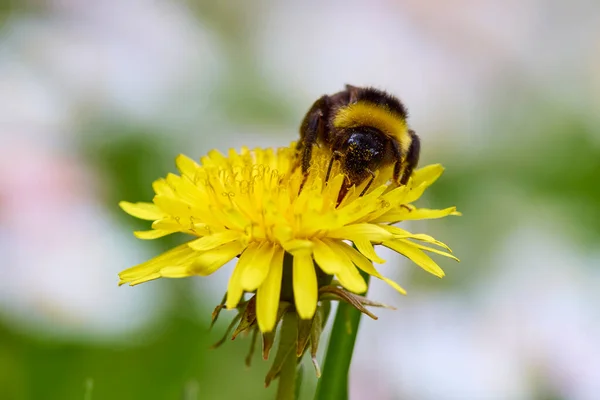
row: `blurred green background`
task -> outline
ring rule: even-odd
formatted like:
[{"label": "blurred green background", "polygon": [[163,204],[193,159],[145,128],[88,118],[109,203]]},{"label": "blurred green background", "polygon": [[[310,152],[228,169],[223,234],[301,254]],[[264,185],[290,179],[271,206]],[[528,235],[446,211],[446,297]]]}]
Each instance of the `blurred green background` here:
[{"label": "blurred green background", "polygon": [[[377,86],[401,97],[411,112],[410,124],[422,138],[422,164],[442,162],[447,172],[418,205],[435,208],[457,205],[464,217],[408,224],[408,229],[432,235],[450,245],[462,263],[438,260],[448,275],[440,281],[390,253],[380,252],[390,261],[381,269],[410,291],[404,298],[375,281],[369,297],[397,306],[397,311],[378,311],[379,321],[363,320],[352,370],[351,399],[597,399],[600,392],[600,255],[597,243],[600,236],[600,8],[597,2],[470,2],[458,0],[437,4],[415,1],[342,2],[279,2],[263,0],[233,2],[141,0],[135,2],[70,0],[18,2],[0,1],[0,341],[0,399],[269,399],[275,394],[262,386],[269,365],[256,353],[251,370],[243,364],[250,341],[239,339],[212,351],[208,348],[221,337],[231,316],[225,313],[212,331],[208,330],[211,312],[225,291],[230,266],[208,278],[154,281],[134,288],[117,286],[117,273],[180,242],[180,236],[143,243],[130,233],[147,225],[120,212],[118,200],[149,201],[152,181],[174,170],[174,157],[181,152],[197,159],[211,149],[286,145],[297,138],[299,122],[317,97],[340,90],[345,83]],[[307,364],[301,398],[311,398],[317,380]]]}]

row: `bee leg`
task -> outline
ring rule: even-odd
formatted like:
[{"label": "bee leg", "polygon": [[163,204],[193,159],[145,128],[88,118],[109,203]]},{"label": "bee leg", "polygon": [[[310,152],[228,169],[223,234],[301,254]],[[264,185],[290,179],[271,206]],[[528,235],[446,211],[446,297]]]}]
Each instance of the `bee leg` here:
[{"label": "bee leg", "polygon": [[343,155],[340,151],[334,150],[333,153],[329,163],[327,172],[326,174],[325,183],[327,183],[330,177],[334,161],[339,160]]},{"label": "bee leg", "polygon": [[392,142],[394,154],[396,158],[396,162],[394,166],[393,180],[396,185],[406,185],[414,169],[418,164],[420,152],[420,142],[419,138],[413,130],[408,130],[411,138],[411,142],[405,159],[403,159],[398,142]]},{"label": "bee leg", "polygon": [[[299,193],[301,192],[308,178],[311,159],[312,157],[312,151],[313,147],[316,143],[318,128],[316,128],[307,131],[302,151],[301,166],[302,166],[303,178],[299,188]],[[322,115],[318,109],[316,114],[315,119],[310,121],[309,127],[310,129],[312,124],[318,126],[321,119]]]},{"label": "bee leg", "polygon": [[360,197],[362,197],[368,190],[372,184],[376,176],[374,172],[369,169],[364,170],[369,173],[371,175],[371,179],[370,180],[363,190],[359,196]]},{"label": "bee leg", "polygon": [[418,165],[420,153],[420,139],[413,130],[408,130],[411,137],[411,144],[408,150],[407,155],[405,161],[405,167],[403,171],[401,180],[399,184],[406,185],[413,171],[416,167]]},{"label": "bee leg", "polygon": [[303,133],[302,132],[303,140],[298,143],[297,149],[301,154],[301,161],[302,171],[306,174],[309,168],[312,155],[312,148],[317,142],[318,135],[323,115],[323,113],[320,109],[316,109],[307,117],[308,119],[303,127],[305,129]]},{"label": "bee leg", "polygon": [[398,143],[392,140],[392,149],[396,160],[394,164],[393,179],[392,177],[393,183],[397,186],[399,186],[403,175],[402,170],[404,165],[400,148]]},{"label": "bee leg", "polygon": [[300,159],[303,175],[303,180],[300,186],[299,192],[301,191],[308,178],[312,155],[313,146],[316,144],[318,139],[323,136],[324,126],[324,115],[328,105],[329,100],[329,96],[323,96],[315,102],[302,122],[300,134],[301,140],[297,145],[297,150],[300,154]]},{"label": "bee leg", "polygon": [[303,178],[301,183],[299,187],[298,193],[299,195],[302,191],[304,186],[305,185],[309,175],[308,171],[305,171],[303,175]]}]

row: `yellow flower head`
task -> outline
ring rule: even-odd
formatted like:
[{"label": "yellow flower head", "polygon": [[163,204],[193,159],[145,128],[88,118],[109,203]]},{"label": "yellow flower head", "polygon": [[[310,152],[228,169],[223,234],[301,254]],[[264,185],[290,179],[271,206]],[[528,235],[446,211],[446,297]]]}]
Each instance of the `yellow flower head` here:
[{"label": "yellow flower head", "polygon": [[[344,175],[335,169],[327,183],[325,177],[330,157],[324,150],[315,148],[310,171],[306,181],[295,160],[294,144],[288,148],[229,151],[227,157],[215,150],[202,158],[199,164],[182,155],[178,156],[176,163],[181,175],[170,174],[154,182],[153,187],[156,194],[152,203],[120,203],[121,208],[134,217],[153,221],[152,230],[134,233],[139,239],[153,239],[177,232],[193,235],[192,240],[150,260],[120,273],[120,283],[134,285],[161,277],[176,278],[198,275],[210,275],[230,260],[240,256],[228,283],[226,303],[227,308],[235,308],[245,292],[256,292],[257,321],[261,331],[270,332],[276,325],[284,265],[284,253],[289,253],[293,258],[292,274],[294,301],[298,315],[303,319],[312,319],[317,307],[318,289],[316,265],[326,274],[335,276],[341,285],[351,292],[366,292],[367,286],[358,269],[387,282],[401,293],[406,292],[394,282],[382,276],[371,263],[384,263],[374,250],[373,244],[381,244],[409,258],[425,270],[439,277],[444,275],[443,270],[424,252],[432,252],[453,258],[448,247],[428,235],[411,233],[391,225],[401,221],[459,215],[454,207],[441,210],[420,209],[410,205],[444,172],[441,165],[430,165],[415,171],[406,186],[395,187],[388,184],[392,173],[390,169],[380,170],[366,194],[360,196],[367,182],[347,190],[344,184]],[[444,250],[426,246],[422,242],[440,247]]]}]

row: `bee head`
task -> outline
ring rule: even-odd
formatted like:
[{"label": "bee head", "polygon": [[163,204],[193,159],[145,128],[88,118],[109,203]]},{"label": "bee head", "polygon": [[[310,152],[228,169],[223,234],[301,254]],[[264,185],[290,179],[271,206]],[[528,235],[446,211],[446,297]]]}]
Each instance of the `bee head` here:
[{"label": "bee head", "polygon": [[352,183],[358,183],[370,175],[369,171],[376,171],[382,163],[385,154],[386,140],[385,136],[378,129],[363,126],[350,129],[344,134],[344,140],[339,151],[345,156],[342,159],[342,168]]}]

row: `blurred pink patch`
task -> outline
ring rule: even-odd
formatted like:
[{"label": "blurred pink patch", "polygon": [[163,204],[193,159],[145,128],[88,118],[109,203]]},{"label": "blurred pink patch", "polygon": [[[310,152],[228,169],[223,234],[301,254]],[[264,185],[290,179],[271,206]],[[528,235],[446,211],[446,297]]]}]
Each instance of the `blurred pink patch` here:
[{"label": "blurred pink patch", "polygon": [[0,149],[0,224],[6,225],[13,229],[30,228],[29,224],[35,224],[38,228],[43,221],[49,222],[82,200],[88,201],[94,199],[92,190],[97,182],[91,181],[92,177],[85,164],[72,155],[64,154],[41,148],[33,140],[9,145]]},{"label": "blurred pink patch", "polygon": [[0,150],[0,253],[3,257],[0,281],[0,315],[4,314],[21,329],[48,332],[55,334],[106,338],[137,327],[149,319],[154,312],[150,308],[140,309],[155,288],[136,293],[118,290],[116,283],[117,271],[148,256],[136,254],[137,244],[132,236],[112,219],[112,214],[103,207],[97,196],[99,182],[81,159],[71,153],[43,147],[34,141],[14,140]]}]

